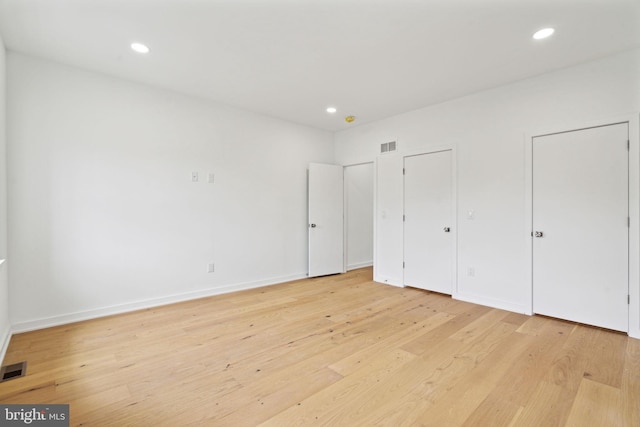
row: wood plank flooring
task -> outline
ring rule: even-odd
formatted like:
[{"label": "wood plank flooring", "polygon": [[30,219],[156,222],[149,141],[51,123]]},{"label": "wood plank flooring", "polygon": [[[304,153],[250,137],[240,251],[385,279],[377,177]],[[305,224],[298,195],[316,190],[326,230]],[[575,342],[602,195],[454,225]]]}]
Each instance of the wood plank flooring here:
[{"label": "wood plank flooring", "polygon": [[360,269],[341,275],[299,281],[208,298],[16,335],[12,338],[4,364],[28,360],[27,376],[0,384],[0,403],[70,404],[72,426],[549,426],[640,426],[640,342],[618,333],[540,316],[531,317],[453,300],[447,296],[409,288],[398,288],[371,282],[371,269]]}]

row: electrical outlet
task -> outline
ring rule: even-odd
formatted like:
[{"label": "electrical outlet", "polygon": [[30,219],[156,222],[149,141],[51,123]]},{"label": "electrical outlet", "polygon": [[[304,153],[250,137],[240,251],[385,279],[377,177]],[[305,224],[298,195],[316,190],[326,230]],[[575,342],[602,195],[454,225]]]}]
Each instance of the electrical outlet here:
[{"label": "electrical outlet", "polygon": [[208,172],[208,183],[214,183],[215,175],[215,174],[210,172],[209,174]]},{"label": "electrical outlet", "polygon": [[192,172],[191,175],[191,181],[194,182],[198,182],[198,172]]},{"label": "electrical outlet", "polygon": [[475,277],[475,268],[473,267],[468,267],[467,271],[467,275],[470,277]]},{"label": "electrical outlet", "polygon": [[215,272],[215,268],[214,263],[209,263],[208,266],[208,273],[213,273]]}]

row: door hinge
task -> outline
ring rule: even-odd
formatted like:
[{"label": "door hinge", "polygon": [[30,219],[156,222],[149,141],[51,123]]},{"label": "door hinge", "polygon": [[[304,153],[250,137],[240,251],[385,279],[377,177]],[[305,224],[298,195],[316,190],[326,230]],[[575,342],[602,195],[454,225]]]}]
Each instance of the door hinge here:
[{"label": "door hinge", "polygon": [[628,293],[627,298],[627,303],[629,306],[630,302],[630,296]]},{"label": "door hinge", "polygon": [[403,260],[403,270],[405,267],[405,263]]},{"label": "door hinge", "polygon": [[402,171],[403,175],[407,174],[406,173],[406,171],[404,167]]},{"label": "door hinge", "polygon": [[406,220],[406,217],[403,213],[403,222],[407,221]]},{"label": "door hinge", "polygon": [[627,151],[631,150],[630,149],[630,141],[628,138],[627,143]]}]

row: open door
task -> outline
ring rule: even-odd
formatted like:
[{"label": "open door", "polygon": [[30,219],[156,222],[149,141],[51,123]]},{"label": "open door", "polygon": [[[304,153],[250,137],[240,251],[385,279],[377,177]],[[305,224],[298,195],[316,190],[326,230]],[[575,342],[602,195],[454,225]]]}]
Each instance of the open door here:
[{"label": "open door", "polygon": [[311,163],[309,167],[308,184],[308,202],[309,262],[309,277],[314,277],[344,272],[344,207],[343,166]]}]

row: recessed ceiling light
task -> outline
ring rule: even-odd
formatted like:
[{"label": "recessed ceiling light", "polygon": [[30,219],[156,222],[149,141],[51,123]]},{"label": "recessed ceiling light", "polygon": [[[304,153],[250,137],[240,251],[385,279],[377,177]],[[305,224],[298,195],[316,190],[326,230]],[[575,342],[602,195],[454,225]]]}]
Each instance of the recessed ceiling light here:
[{"label": "recessed ceiling light", "polygon": [[149,52],[149,47],[141,43],[132,43],[130,48],[136,52],[144,54]]},{"label": "recessed ceiling light", "polygon": [[329,113],[332,114],[337,112],[337,109],[334,107],[329,107],[325,110]]},{"label": "recessed ceiling light", "polygon": [[533,36],[534,39],[538,40],[546,38],[550,36],[556,31],[552,28],[545,28],[536,32]]}]

